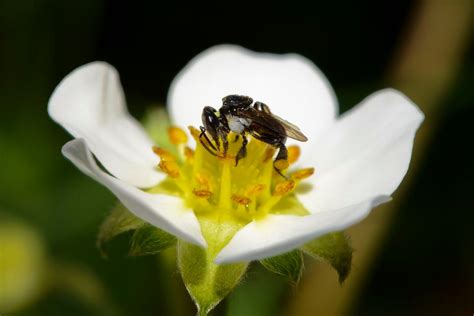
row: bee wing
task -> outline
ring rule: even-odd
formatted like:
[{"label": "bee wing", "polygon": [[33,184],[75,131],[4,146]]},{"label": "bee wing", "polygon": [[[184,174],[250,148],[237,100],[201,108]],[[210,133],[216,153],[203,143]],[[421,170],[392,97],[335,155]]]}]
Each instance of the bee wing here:
[{"label": "bee wing", "polygon": [[272,113],[271,116],[281,124],[284,128],[287,136],[291,138],[302,142],[306,142],[308,139],[301,131],[297,126],[283,119]]},{"label": "bee wing", "polygon": [[[307,141],[308,139],[300,130],[297,126],[287,121],[272,113],[266,105],[260,109],[253,109],[249,111],[243,111],[239,113],[239,115],[250,120],[254,122],[258,122],[258,124],[264,126],[269,129],[274,130],[274,132],[281,133],[281,128],[283,128],[286,136],[293,139],[303,142]],[[275,125],[276,122],[279,125]]]}]

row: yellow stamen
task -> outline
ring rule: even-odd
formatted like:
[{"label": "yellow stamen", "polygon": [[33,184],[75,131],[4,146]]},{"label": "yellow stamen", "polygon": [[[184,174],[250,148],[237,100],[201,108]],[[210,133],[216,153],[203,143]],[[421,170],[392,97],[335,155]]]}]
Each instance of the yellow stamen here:
[{"label": "yellow stamen", "polygon": [[278,159],[280,160],[276,160],[274,163],[275,168],[279,170],[284,170],[288,168],[289,167],[289,163],[288,160],[282,159]]},{"label": "yellow stamen", "polygon": [[275,152],[275,149],[269,146],[268,146],[265,151],[264,155],[263,162],[264,163],[268,162],[273,156]]},{"label": "yellow stamen", "polygon": [[[167,185],[174,189],[176,194],[180,194],[188,206],[193,209],[197,216],[215,216],[236,219],[242,226],[255,219],[262,218],[268,214],[284,212],[288,205],[294,205],[296,198],[293,193],[300,180],[307,178],[315,172],[313,168],[302,169],[293,172],[288,180],[284,180],[275,170],[282,172],[298,159],[300,152],[299,146],[288,146],[288,159],[279,159],[274,162],[276,148],[268,144],[250,137],[246,156],[240,160],[236,168],[235,163],[235,157],[241,148],[242,140],[236,141],[234,132],[228,135],[229,146],[225,156],[221,144],[219,152],[210,151],[205,146],[211,147],[203,136],[200,140],[201,131],[191,126],[189,130],[196,143],[195,150],[186,145],[186,135],[183,130],[173,127],[169,129],[169,137],[179,156],[174,156],[171,152],[158,147],[153,147],[153,151],[161,158],[159,168],[168,175],[168,181],[158,185]],[[212,145],[217,146],[212,139]]]},{"label": "yellow stamen", "polygon": [[197,142],[199,142],[199,137],[201,132],[197,129],[192,126],[189,126],[188,128],[192,136],[195,140]]},{"label": "yellow stamen", "polygon": [[288,145],[287,151],[288,149],[288,163],[291,164],[295,163],[299,158],[301,153],[299,146],[293,145],[289,146]]},{"label": "yellow stamen", "polygon": [[257,184],[253,186],[252,186],[247,190],[247,194],[251,196],[257,196],[261,194],[265,188],[265,185],[263,184]]},{"label": "yellow stamen", "polygon": [[202,173],[198,173],[195,175],[195,179],[197,183],[201,188],[206,188],[204,189],[209,190],[211,189],[209,177]]},{"label": "yellow stamen", "polygon": [[281,182],[276,185],[273,194],[275,196],[282,196],[288,193],[294,189],[295,187],[295,181],[291,180],[287,180]]},{"label": "yellow stamen", "polygon": [[194,158],[194,150],[187,146],[184,149],[184,154],[187,160],[192,161]]},{"label": "yellow stamen", "polygon": [[203,198],[207,199],[211,197],[213,193],[211,191],[202,189],[193,189],[193,194],[199,198]]},{"label": "yellow stamen", "polygon": [[178,178],[180,175],[180,169],[176,162],[164,160],[162,159],[159,164],[160,169],[167,174],[172,178]]},{"label": "yellow stamen", "polygon": [[187,143],[188,139],[187,135],[186,134],[182,129],[178,127],[173,126],[168,128],[168,132],[169,138],[172,143],[176,145],[180,144],[184,144]]},{"label": "yellow stamen", "polygon": [[241,195],[235,194],[233,194],[231,198],[235,203],[247,206],[247,205],[251,203],[253,201],[249,198]]},{"label": "yellow stamen", "polygon": [[305,179],[309,177],[314,174],[315,170],[314,168],[306,168],[297,171],[292,174],[291,173],[291,178],[295,180],[300,180]]},{"label": "yellow stamen", "polygon": [[155,146],[152,147],[153,152],[157,155],[163,160],[170,161],[174,161],[176,160],[174,156],[168,151],[159,147]]},{"label": "yellow stamen", "polygon": [[258,210],[260,216],[263,216],[269,212],[285,195],[293,191],[296,185],[295,181],[291,180],[287,180],[285,181],[279,182],[275,187],[273,194],[273,195],[268,198]]}]

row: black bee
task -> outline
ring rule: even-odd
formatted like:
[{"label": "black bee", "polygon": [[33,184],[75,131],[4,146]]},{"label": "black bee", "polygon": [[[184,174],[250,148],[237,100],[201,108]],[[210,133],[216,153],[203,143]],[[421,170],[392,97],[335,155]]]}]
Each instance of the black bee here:
[{"label": "black bee", "polygon": [[222,146],[225,157],[229,146],[227,136],[231,131],[237,134],[235,141],[238,141],[239,135],[243,138],[242,145],[235,158],[236,167],[240,159],[246,157],[247,135],[250,135],[259,140],[279,149],[278,153],[274,161],[274,167],[281,174],[280,170],[276,167],[275,162],[282,160],[286,160],[288,155],[285,144],[287,137],[303,142],[307,141],[307,137],[303,134],[297,126],[273,114],[267,105],[261,102],[255,102],[253,105],[253,99],[247,96],[235,95],[229,95],[222,99],[223,104],[219,111],[209,106],[204,107],[202,114],[202,122],[204,126],[200,127],[201,133],[199,138],[203,146],[212,154],[217,156]]}]

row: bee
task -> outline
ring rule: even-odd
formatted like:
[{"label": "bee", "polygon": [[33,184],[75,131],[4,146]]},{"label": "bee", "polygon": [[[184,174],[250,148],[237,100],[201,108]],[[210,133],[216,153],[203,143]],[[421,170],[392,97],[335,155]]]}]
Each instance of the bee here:
[{"label": "bee", "polygon": [[277,168],[277,162],[281,160],[287,161],[288,156],[288,152],[285,144],[288,137],[303,142],[308,140],[298,127],[272,113],[267,105],[261,102],[254,102],[251,97],[239,95],[230,95],[222,98],[222,105],[218,112],[215,108],[208,106],[204,107],[202,114],[202,120],[203,126],[200,127],[201,132],[199,138],[202,145],[212,154],[218,156],[222,149],[225,158],[229,147],[228,139],[228,135],[231,131],[237,134],[235,141],[242,137],[242,143],[240,148],[235,157],[235,165],[237,166],[240,159],[245,158],[247,153],[246,147],[248,143],[247,135],[249,135],[278,149],[278,152],[273,164],[277,172],[281,175],[281,168]]}]

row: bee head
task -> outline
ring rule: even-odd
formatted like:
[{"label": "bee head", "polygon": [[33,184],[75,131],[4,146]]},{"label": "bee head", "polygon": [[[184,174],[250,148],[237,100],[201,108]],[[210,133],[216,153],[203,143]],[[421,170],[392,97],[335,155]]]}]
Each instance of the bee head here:
[{"label": "bee head", "polygon": [[251,97],[239,95],[228,95],[222,99],[223,105],[223,106],[227,106],[233,108],[246,108],[250,106],[253,102],[253,100]]}]

